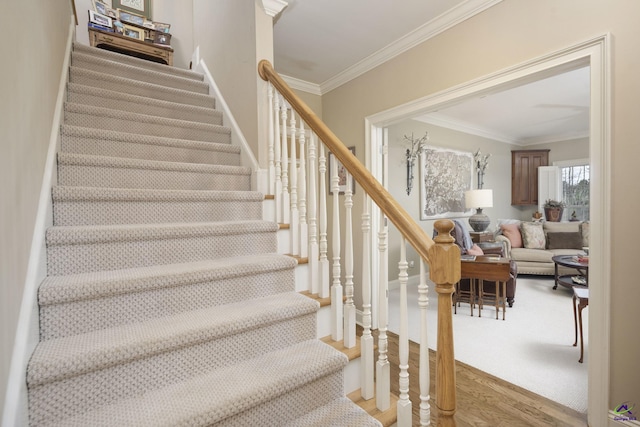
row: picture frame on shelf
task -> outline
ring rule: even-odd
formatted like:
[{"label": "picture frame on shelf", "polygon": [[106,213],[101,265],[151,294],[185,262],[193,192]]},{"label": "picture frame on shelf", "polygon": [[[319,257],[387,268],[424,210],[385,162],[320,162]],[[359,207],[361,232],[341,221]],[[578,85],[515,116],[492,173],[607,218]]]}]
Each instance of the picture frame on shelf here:
[{"label": "picture frame on shelf", "polygon": [[106,10],[106,15],[113,19],[113,20],[117,20],[118,18],[117,10],[110,8],[107,7]]},{"label": "picture frame on shelf", "polygon": [[108,7],[106,4],[99,0],[91,0],[93,8],[94,11],[102,15],[108,15],[107,11]]},{"label": "picture frame on shelf", "polygon": [[[333,174],[333,164],[335,160],[339,179],[338,186],[339,195],[344,195],[347,188],[348,182],[350,182],[352,194],[355,194],[355,181],[345,168],[335,157],[330,151],[327,158],[328,164],[328,183],[329,195],[333,195],[333,184],[332,180]],[[355,146],[349,147],[348,148],[351,153],[355,155]]]},{"label": "picture frame on shelf", "polygon": [[103,15],[95,11],[91,10],[89,10],[89,22],[90,22],[97,25],[109,28],[112,28],[113,22],[111,18],[105,15]]},{"label": "picture frame on shelf", "polygon": [[170,29],[171,25],[166,23],[157,22],[153,22],[155,30],[159,32],[168,33],[170,32]]},{"label": "picture frame on shelf", "polygon": [[141,28],[136,27],[129,25],[123,24],[123,35],[131,38],[140,40],[144,41],[144,30]]},{"label": "picture frame on shelf", "polygon": [[143,26],[145,20],[145,16],[135,14],[121,9],[117,9],[118,14],[118,18],[121,22],[129,24],[135,24],[133,25]]},{"label": "picture frame on shelf", "polygon": [[112,0],[112,8],[116,9],[120,9],[127,12],[145,17],[146,19],[151,20],[151,0]]}]

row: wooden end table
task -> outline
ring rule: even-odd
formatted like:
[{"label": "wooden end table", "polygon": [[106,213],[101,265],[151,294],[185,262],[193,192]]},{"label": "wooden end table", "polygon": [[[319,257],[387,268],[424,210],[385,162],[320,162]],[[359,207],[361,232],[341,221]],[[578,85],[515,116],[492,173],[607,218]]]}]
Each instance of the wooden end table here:
[{"label": "wooden end table", "polygon": [[[471,279],[470,285],[473,289],[475,283],[477,283],[477,293],[479,308],[479,315],[481,318],[481,312],[485,298],[489,299],[493,299],[496,310],[496,320],[499,316],[500,308],[502,308],[503,320],[505,320],[506,310],[506,284],[510,277],[510,260],[506,258],[486,256],[476,256],[474,260],[462,260],[461,265],[461,278],[467,278]],[[495,293],[489,293],[484,291],[484,280],[496,282]],[[475,289],[472,293],[475,297]]]},{"label": "wooden end table", "polygon": [[580,356],[579,363],[583,363],[584,344],[583,341],[583,331],[582,310],[588,306],[589,296],[589,288],[573,287],[573,304],[574,320],[575,340],[573,346],[577,346],[578,338],[578,330],[579,328],[580,344]]},{"label": "wooden end table", "polygon": [[[575,285],[580,286],[588,287],[588,273],[589,263],[582,263],[574,260],[574,255],[562,255],[552,257],[552,261],[554,262],[554,280],[555,278],[553,289],[556,290],[559,284],[572,289]],[[584,279],[584,284],[578,283],[573,280],[574,275],[559,275],[558,267],[561,266],[572,268],[578,271],[579,275],[577,276]]]}]

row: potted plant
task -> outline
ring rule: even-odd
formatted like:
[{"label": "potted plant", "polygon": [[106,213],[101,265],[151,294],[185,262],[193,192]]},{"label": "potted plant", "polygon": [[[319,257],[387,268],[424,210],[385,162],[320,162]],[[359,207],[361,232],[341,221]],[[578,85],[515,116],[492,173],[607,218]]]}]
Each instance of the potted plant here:
[{"label": "potted plant", "polygon": [[562,217],[563,211],[566,204],[562,201],[558,201],[549,199],[545,201],[544,206],[545,217],[547,221],[552,222],[560,222]]}]

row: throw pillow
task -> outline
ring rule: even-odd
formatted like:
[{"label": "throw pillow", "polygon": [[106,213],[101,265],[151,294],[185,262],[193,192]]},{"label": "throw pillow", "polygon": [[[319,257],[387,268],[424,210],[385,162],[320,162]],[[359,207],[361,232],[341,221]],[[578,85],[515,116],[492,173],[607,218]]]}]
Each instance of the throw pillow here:
[{"label": "throw pillow", "polygon": [[480,256],[484,255],[484,253],[482,249],[476,244],[472,244],[474,245],[468,250],[467,249],[467,254],[471,255]]},{"label": "throw pillow", "polygon": [[521,222],[520,220],[512,219],[498,219],[497,221],[497,225],[496,229],[494,233],[494,238],[502,233],[502,225],[512,224],[516,224],[519,226]]},{"label": "throw pillow", "polygon": [[547,241],[547,249],[581,249],[583,245],[582,244],[582,235],[578,232],[549,232],[546,237]]},{"label": "throw pillow", "polygon": [[509,239],[512,248],[522,248],[523,244],[522,237],[520,229],[519,224],[512,223],[514,224],[504,224],[500,226],[501,231],[503,235]]},{"label": "throw pillow", "polygon": [[585,247],[589,247],[589,238],[590,230],[589,225],[591,224],[587,221],[580,223],[580,232],[582,236],[582,246]]},{"label": "throw pillow", "polygon": [[522,236],[523,244],[525,248],[534,249],[545,249],[546,245],[545,235],[543,229],[542,223],[526,222],[521,222],[521,232]]}]

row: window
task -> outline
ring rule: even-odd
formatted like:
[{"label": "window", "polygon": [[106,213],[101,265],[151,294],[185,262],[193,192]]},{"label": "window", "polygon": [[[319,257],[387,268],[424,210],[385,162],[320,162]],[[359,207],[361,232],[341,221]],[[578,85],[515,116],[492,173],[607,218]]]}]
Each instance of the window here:
[{"label": "window", "polygon": [[582,221],[589,221],[589,202],[590,180],[590,167],[587,160],[582,160],[573,162],[563,162],[559,166],[561,171],[562,189],[563,200],[566,204],[562,220],[567,221],[572,219],[576,219]]}]

